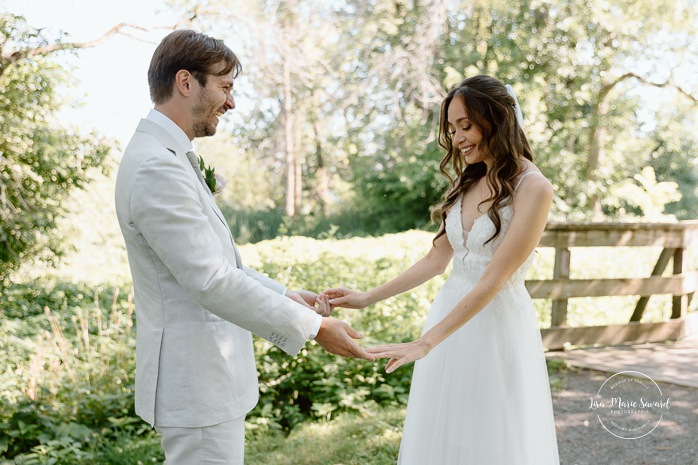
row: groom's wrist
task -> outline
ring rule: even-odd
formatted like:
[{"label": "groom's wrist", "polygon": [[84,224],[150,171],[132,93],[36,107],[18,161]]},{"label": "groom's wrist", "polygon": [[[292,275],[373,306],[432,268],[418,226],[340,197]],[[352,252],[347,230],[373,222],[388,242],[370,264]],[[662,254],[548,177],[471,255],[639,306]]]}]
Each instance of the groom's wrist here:
[{"label": "groom's wrist", "polygon": [[316,314],[316,319],[310,333],[308,337],[308,340],[316,339],[315,338],[319,332],[322,322],[322,316],[318,314]]}]

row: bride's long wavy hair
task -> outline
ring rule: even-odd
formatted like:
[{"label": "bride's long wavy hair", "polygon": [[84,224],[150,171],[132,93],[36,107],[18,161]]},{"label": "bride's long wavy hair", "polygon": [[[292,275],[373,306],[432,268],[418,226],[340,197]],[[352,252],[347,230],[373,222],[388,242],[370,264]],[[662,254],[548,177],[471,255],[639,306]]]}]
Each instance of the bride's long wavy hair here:
[{"label": "bride's long wavy hair", "polygon": [[[495,227],[495,232],[484,244],[495,239],[501,233],[501,221],[499,209],[512,204],[516,177],[525,169],[520,157],[532,160],[532,153],[527,139],[516,117],[515,100],[507,91],[503,83],[489,76],[481,75],[466,79],[448,93],[441,106],[438,139],[439,145],[445,149],[446,153],[440,164],[440,171],[449,180],[449,186],[444,195],[441,203],[435,206],[432,211],[432,219],[441,225],[434,241],[445,233],[445,220],[449,210],[461,196],[478,182],[484,176],[492,195],[481,202],[478,206],[492,201],[492,205],[487,212]],[[470,165],[466,163],[458,148],[453,145],[448,122],[448,108],[454,98],[461,98],[464,104],[469,122],[477,127],[482,133],[482,138],[477,150],[492,162],[489,172],[485,163],[481,162]],[[456,174],[454,178],[448,170]]]}]

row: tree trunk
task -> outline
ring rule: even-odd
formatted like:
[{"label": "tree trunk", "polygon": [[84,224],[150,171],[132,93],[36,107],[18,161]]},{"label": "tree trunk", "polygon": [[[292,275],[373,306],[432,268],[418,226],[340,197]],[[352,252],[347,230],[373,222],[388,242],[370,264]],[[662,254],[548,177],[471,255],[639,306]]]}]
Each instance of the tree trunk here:
[{"label": "tree trunk", "polygon": [[313,125],[316,149],[315,148],[316,163],[317,167],[316,176],[316,182],[314,188],[317,197],[323,214],[325,217],[329,216],[330,185],[329,178],[329,172],[324,159],[322,141],[322,124],[317,120],[315,120]]},{"label": "tree trunk", "polygon": [[[606,130],[602,123],[603,118],[608,110],[607,94],[610,89],[607,91],[602,90],[597,103],[593,108],[590,120],[589,139],[589,149],[585,174],[585,178],[593,183],[598,182],[598,170],[603,162],[605,151],[604,146],[605,142]],[[593,219],[600,220],[602,216],[600,200],[598,194],[595,192],[588,196],[586,208],[593,213]]]},{"label": "tree trunk", "polygon": [[[303,162],[303,155],[299,149],[294,152],[294,169],[295,173],[294,178],[294,219],[298,220],[300,217],[303,187],[303,176],[302,172]],[[302,148],[302,133],[300,129],[302,126],[302,122],[294,120],[294,132],[295,142],[294,147]],[[294,118],[299,118],[300,112],[294,110]]]},{"label": "tree trunk", "polygon": [[296,203],[295,199],[296,185],[296,163],[297,155],[295,151],[293,124],[294,120],[292,96],[290,71],[290,67],[288,61],[288,56],[284,54],[283,61],[284,105],[283,103],[286,165],[286,193],[285,212],[288,217],[296,217]]}]

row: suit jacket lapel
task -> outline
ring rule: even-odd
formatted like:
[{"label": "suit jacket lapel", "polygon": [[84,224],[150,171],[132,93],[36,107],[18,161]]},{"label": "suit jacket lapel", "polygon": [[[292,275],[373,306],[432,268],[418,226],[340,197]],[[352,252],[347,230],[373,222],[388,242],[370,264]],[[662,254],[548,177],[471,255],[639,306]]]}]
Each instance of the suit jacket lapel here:
[{"label": "suit jacket lapel", "polygon": [[225,226],[229,234],[233,247],[236,258],[238,268],[242,268],[242,260],[238,250],[235,244],[233,239],[232,234],[223,214],[217,205],[212,195],[208,195],[208,202],[212,207],[216,215]]},{"label": "suit jacket lapel", "polygon": [[[156,138],[171,152],[187,166],[194,169],[189,160],[184,149],[178,145],[171,135],[159,125],[148,120],[142,118],[135,132],[141,132],[149,134]],[[242,260],[224,216],[215,202],[211,193],[206,186],[201,183],[198,178],[197,173],[193,172],[192,174],[197,177],[197,184],[201,189],[205,189],[205,196],[209,204],[218,218],[223,224],[228,232],[236,259],[236,264],[238,268],[242,268]]]}]

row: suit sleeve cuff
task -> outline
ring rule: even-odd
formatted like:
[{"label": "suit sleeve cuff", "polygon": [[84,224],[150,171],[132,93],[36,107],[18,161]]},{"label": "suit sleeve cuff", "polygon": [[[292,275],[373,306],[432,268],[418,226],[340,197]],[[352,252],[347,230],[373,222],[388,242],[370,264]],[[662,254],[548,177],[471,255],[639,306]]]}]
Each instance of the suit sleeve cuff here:
[{"label": "suit sleeve cuff", "polygon": [[312,329],[308,337],[309,341],[315,338],[319,332],[321,326],[322,320],[322,316],[318,314],[316,314],[316,320]]}]

